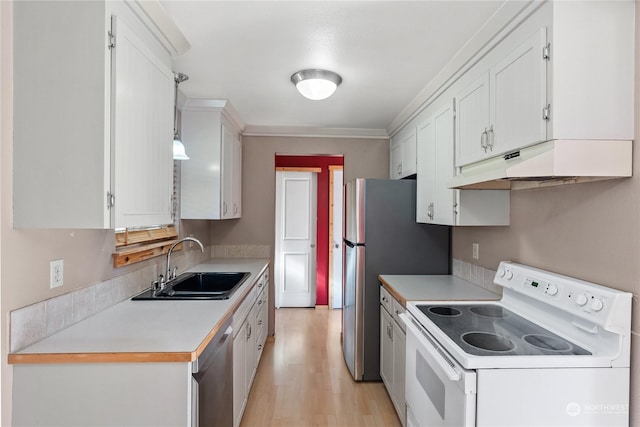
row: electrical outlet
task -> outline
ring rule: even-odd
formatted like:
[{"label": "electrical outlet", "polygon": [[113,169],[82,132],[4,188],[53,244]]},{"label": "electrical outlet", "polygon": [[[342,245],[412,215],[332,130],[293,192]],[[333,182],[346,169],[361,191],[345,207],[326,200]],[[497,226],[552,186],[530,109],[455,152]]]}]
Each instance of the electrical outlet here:
[{"label": "electrical outlet", "polygon": [[479,259],[479,243],[473,243],[472,246],[472,253],[473,259]]},{"label": "electrical outlet", "polygon": [[63,285],[63,260],[61,259],[59,260],[54,260],[50,262],[50,288],[55,288]]}]

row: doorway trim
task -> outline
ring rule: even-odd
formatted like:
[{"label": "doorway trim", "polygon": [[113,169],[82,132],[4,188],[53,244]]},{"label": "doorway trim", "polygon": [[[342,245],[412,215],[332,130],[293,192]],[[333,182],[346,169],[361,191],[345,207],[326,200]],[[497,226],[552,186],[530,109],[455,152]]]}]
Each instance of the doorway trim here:
[{"label": "doorway trim", "polygon": [[[334,189],[335,171],[341,171],[344,173],[344,165],[329,165],[329,228],[328,232],[329,244],[328,291],[328,307],[332,310],[334,303],[334,265],[333,260],[335,245],[333,244],[334,224],[334,206],[336,202]],[[343,201],[339,201],[341,206],[343,206]]]}]

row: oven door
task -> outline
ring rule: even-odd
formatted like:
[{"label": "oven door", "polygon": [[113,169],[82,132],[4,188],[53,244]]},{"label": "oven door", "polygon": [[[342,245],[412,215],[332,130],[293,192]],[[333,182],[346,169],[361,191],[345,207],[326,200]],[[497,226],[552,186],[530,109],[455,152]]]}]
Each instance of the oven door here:
[{"label": "oven door", "polygon": [[476,397],[476,371],[464,369],[440,347],[431,335],[409,314],[400,314],[402,319],[406,325],[406,380],[407,426],[411,427],[464,426],[475,426]]}]

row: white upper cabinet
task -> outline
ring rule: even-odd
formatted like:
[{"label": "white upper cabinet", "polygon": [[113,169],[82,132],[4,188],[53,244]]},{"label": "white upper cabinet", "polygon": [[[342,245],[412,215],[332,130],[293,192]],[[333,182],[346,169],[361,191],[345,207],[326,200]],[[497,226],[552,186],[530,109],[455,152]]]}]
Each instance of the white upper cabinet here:
[{"label": "white upper cabinet", "polygon": [[239,218],[241,214],[241,178],[242,156],[241,131],[244,126],[230,104],[225,100],[187,99],[182,111],[182,140],[190,160],[183,161],[181,165],[181,218],[186,219],[226,219]]},{"label": "white upper cabinet", "polygon": [[114,19],[117,44],[114,50],[114,108],[115,194],[115,226],[120,227],[136,227],[172,223],[173,162],[172,137],[174,83],[172,71],[155,56],[126,24]]},{"label": "white upper cabinet", "polygon": [[113,1],[67,2],[25,2],[14,3],[14,228],[113,228],[171,223],[172,161],[172,85],[171,58],[166,46],[158,43],[151,32],[158,29],[146,18],[139,18],[133,3]]},{"label": "white upper cabinet", "polygon": [[492,157],[512,152],[548,140],[574,140],[631,141],[634,136],[634,1],[583,1],[569,2],[555,1],[531,6],[527,17],[480,59],[456,82],[456,166],[460,167]]},{"label": "white upper cabinet", "polygon": [[457,120],[456,124],[457,148],[456,166],[461,166],[545,140],[547,123],[544,113],[546,106],[546,59],[542,53],[546,43],[546,31],[541,29],[523,43],[512,50],[486,72],[482,72],[479,78],[463,88],[456,97],[456,106]]},{"label": "white upper cabinet", "polygon": [[453,99],[445,95],[417,118],[418,137],[416,214],[417,222],[444,225],[509,225],[510,193],[505,190],[489,190],[478,192],[471,190],[459,190],[449,189],[447,184],[455,174],[453,158],[454,154],[454,136],[455,120]]},{"label": "white upper cabinet", "polygon": [[400,179],[402,176],[402,144],[396,138],[392,138],[390,142],[390,168],[389,175],[390,179]]},{"label": "white upper cabinet", "polygon": [[456,154],[456,166],[468,163],[481,158],[487,154],[488,150],[488,137],[487,132],[490,126],[489,89],[489,73],[487,72],[478,79],[469,85],[463,88],[456,97],[456,111],[457,115],[456,128],[456,141],[457,145]]},{"label": "white upper cabinet", "polygon": [[416,174],[416,160],[417,152],[416,129],[407,127],[393,137],[390,143],[390,179],[397,179],[404,178]]}]

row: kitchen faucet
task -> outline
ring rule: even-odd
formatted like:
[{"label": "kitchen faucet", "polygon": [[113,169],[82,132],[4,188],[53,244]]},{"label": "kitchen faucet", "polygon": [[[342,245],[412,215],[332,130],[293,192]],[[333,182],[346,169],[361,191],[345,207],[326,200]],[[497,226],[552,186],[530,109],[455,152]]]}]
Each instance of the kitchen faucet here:
[{"label": "kitchen faucet", "polygon": [[160,287],[163,288],[165,284],[171,280],[175,279],[177,267],[172,272],[170,264],[171,254],[173,250],[177,245],[186,241],[191,241],[196,243],[200,246],[201,252],[205,253],[204,252],[204,248],[202,243],[198,239],[191,237],[185,237],[172,244],[167,253],[166,267],[165,270],[166,275],[166,279],[162,277],[160,279]]}]

